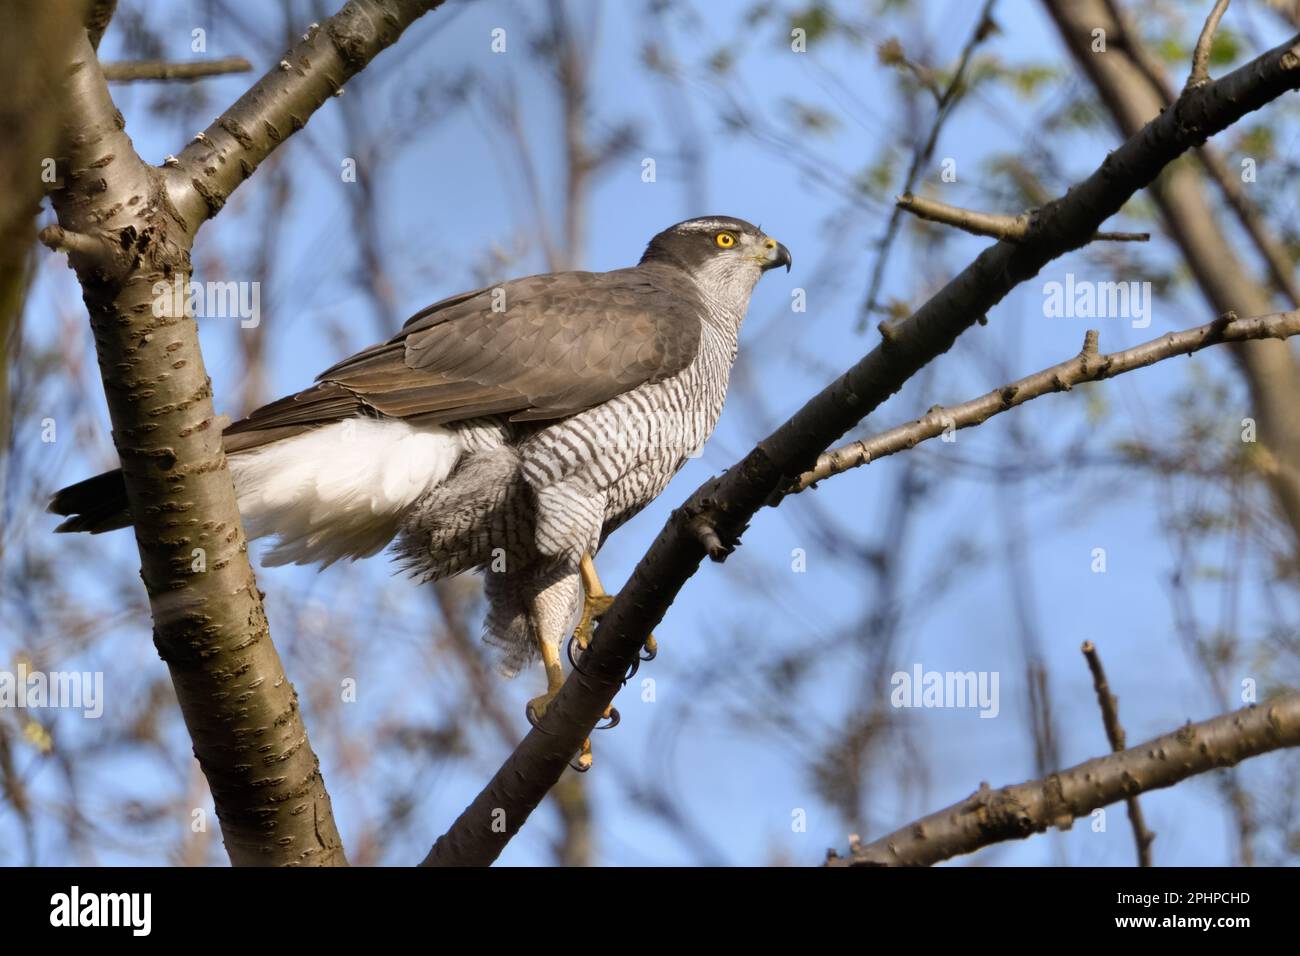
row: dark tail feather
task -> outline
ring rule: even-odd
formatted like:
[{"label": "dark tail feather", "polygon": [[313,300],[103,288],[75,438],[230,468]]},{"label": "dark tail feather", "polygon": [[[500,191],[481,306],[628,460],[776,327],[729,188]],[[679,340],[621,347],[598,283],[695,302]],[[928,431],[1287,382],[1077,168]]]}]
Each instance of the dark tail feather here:
[{"label": "dark tail feather", "polygon": [[[69,517],[54,530],[58,532],[89,532],[93,534],[129,527],[133,524],[121,470],[117,469],[84,480],[60,490],[53,495],[47,507],[48,512]],[[257,429],[246,428],[247,418],[229,427],[223,435],[224,450],[229,455],[235,455],[286,438],[290,438],[312,429],[318,423],[297,423]]]},{"label": "dark tail feather", "polygon": [[64,488],[53,495],[47,508],[48,512],[69,517],[56,528],[57,532],[82,532],[99,533],[126,527],[132,524],[122,473],[119,469],[90,478]]}]

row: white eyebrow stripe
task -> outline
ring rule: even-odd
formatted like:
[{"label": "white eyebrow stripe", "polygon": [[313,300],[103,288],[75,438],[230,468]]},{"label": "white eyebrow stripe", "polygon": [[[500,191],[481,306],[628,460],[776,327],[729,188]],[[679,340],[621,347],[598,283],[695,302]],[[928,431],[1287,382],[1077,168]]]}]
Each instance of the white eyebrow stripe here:
[{"label": "white eyebrow stripe", "polygon": [[680,227],[683,232],[708,232],[720,229],[724,229],[735,232],[743,232],[744,230],[734,222],[723,220],[704,220],[691,222]]}]

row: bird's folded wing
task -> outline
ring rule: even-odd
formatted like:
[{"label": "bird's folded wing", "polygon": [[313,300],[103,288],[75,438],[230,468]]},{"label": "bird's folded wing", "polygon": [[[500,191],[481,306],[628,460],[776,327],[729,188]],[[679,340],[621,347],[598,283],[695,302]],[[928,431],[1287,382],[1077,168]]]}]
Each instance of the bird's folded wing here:
[{"label": "bird's folded wing", "polygon": [[426,423],[448,423],[486,415],[506,414],[516,421],[553,419],[583,411],[645,383],[665,379],[686,368],[698,352],[703,306],[682,277],[666,270],[645,266],[606,273],[555,273],[524,278],[440,301],[414,316],[394,339],[361,352],[323,372],[315,386],[265,406],[226,430],[228,451],[251,447],[318,425],[361,414],[377,414]]}]

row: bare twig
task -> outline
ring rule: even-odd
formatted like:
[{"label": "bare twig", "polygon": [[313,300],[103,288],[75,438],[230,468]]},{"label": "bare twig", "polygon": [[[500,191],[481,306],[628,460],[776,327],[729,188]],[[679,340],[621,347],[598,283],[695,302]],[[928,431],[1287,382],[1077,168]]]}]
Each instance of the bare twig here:
[{"label": "bare twig", "polygon": [[[1116,697],[1112,694],[1101,662],[1095,646],[1091,641],[1085,641],[1081,649],[1091,671],[1107,737],[1113,752],[1118,753],[1126,749],[1126,736],[1118,715],[1118,703]],[[1134,836],[1140,866],[1148,867],[1152,866],[1151,845],[1156,835],[1147,829],[1139,800],[1136,795],[1129,795],[1126,799],[1127,810]]]},{"label": "bare twig", "polygon": [[[948,86],[938,100],[936,114],[924,146],[915,152],[902,189],[904,195],[912,192],[922,167],[932,156],[944,124],[951,113],[975,49],[991,32],[991,16],[995,0],[985,0],[975,25],[961,53],[957,67]],[[876,308],[876,302],[891,249],[901,223],[901,210],[895,207],[883,236],[878,243],[877,256],[859,319],[858,331],[864,330]]]},{"label": "bare twig", "polygon": [[1083,349],[1073,358],[993,390],[977,398],[949,407],[934,406],[925,416],[865,439],[852,442],[822,454],[814,468],[802,474],[781,496],[803,491],[821,480],[896,453],[946,432],[977,426],[992,417],[1044,395],[1065,391],[1082,382],[1099,381],[1142,368],[1168,358],[1191,354],[1216,344],[1272,338],[1283,339],[1300,333],[1300,310],[1241,319],[1228,316],[1189,330],[1173,332],[1125,350],[1104,355],[1096,354],[1097,333],[1090,330]]},{"label": "bare twig", "polygon": [[1185,88],[1192,88],[1208,81],[1208,68],[1214,37],[1220,22],[1231,0],[1216,0],[1215,6],[1207,18],[1194,49],[1192,67]]},{"label": "bare twig", "polygon": [[38,240],[52,251],[63,252],[73,256],[79,256],[98,263],[105,261],[111,252],[104,240],[100,237],[90,234],[70,231],[57,224],[52,224],[43,228],[37,235]]},{"label": "bare twig", "polygon": [[878,58],[882,64],[902,66],[907,69],[915,78],[920,86],[929,92],[937,105],[942,105],[946,93],[937,83],[934,70],[919,63],[907,56],[900,41],[896,38],[892,37],[878,46]]},{"label": "bare twig", "polygon": [[252,64],[243,57],[236,56],[213,60],[177,62],[157,60],[151,61],[110,62],[103,65],[105,79],[111,82],[125,82],[145,80],[191,80],[220,75],[248,72],[252,70]]},{"label": "bare twig", "polygon": [[[925,220],[953,226],[969,233],[1017,242],[1022,241],[1028,233],[1033,213],[1028,212],[1013,216],[980,212],[950,205],[931,198],[918,196],[908,193],[897,197],[896,206]],[[1097,241],[1145,242],[1150,240],[1150,233],[1118,232],[1096,232],[1091,239]]]},{"label": "bare twig", "polygon": [[1048,777],[993,791],[985,784],[969,798],[912,823],[879,840],[856,846],[849,858],[831,857],[829,865],[926,866],[1006,840],[1024,838],[1054,826],[1068,829],[1073,820],[1128,796],[1171,786],[1191,777],[1272,751],[1300,745],[1300,693],[1291,692],[1264,703],[1183,727],[1130,749],[1091,760]]},{"label": "bare twig", "polygon": [[562,109],[565,151],[565,178],[563,224],[563,269],[575,269],[585,246],[588,188],[596,160],[588,143],[586,127],[589,91],[588,76],[590,65],[586,52],[594,46],[588,39],[579,37],[562,0],[552,0],[549,4],[549,52],[556,76]]},{"label": "bare twig", "polygon": [[1247,196],[1240,178],[1229,171],[1222,157],[1208,142],[1197,151],[1198,157],[1209,176],[1215,183],[1263,258],[1273,285],[1294,306],[1300,306],[1300,288],[1293,277],[1294,265],[1286,248],[1272,232],[1259,205]]}]

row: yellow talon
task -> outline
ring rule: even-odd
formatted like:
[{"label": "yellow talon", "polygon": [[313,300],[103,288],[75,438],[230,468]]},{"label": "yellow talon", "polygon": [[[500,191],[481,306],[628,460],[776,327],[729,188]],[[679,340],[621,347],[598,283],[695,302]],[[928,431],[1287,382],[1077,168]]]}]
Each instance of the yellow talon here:
[{"label": "yellow talon", "polygon": [[[584,593],[582,614],[574,632],[574,640],[584,652],[590,647],[596,623],[611,607],[616,597],[604,591],[589,553],[584,555],[580,563],[580,572]],[[534,726],[538,726],[563,684],[564,678],[560,662],[558,648],[543,644],[540,648],[547,677],[547,691],[529,701],[526,710],[527,717]],[[584,772],[594,764],[590,738],[584,740],[573,764],[574,769]],[[601,718],[610,721],[610,728],[618,723],[617,711],[610,704]],[[657,652],[657,640],[650,634],[645,644],[646,651],[652,658]]]},{"label": "yellow talon", "polygon": [[593,763],[593,758],[590,738],[585,738],[578,756],[574,764],[574,768],[580,772],[585,772],[590,769]]},{"label": "yellow talon", "polygon": [[[584,554],[580,564],[580,572],[584,591],[583,612],[573,636],[582,651],[588,650],[593,636],[596,622],[607,612],[614,602],[616,596],[607,593],[599,579],[590,554]],[[657,653],[658,649],[655,637],[652,633],[645,642],[645,649],[652,659]]]},{"label": "yellow talon", "polygon": [[580,647],[584,652],[590,646],[596,622],[602,616],[606,613],[613,603],[615,597],[608,595],[592,595],[588,594],[584,599],[582,616],[574,632],[574,637]]},{"label": "yellow talon", "polygon": [[[564,677],[560,662],[558,648],[545,644],[540,648],[547,677],[547,691],[529,701],[526,706],[526,717],[533,726],[538,726],[563,685]],[[593,759],[590,738],[584,740],[574,765],[577,770],[584,772],[592,767]],[[607,707],[603,717],[608,720],[615,713],[612,705]]]},{"label": "yellow talon", "polygon": [[564,677],[559,657],[559,648],[542,643],[540,650],[547,677],[547,692],[530,700],[526,706],[526,715],[530,723],[535,726],[539,724],[550,704],[563,685]]}]

